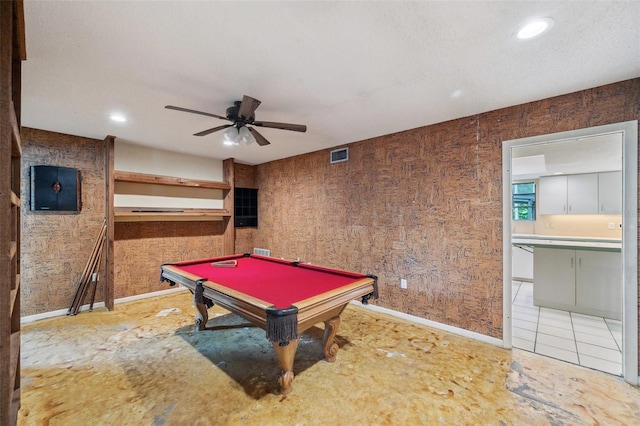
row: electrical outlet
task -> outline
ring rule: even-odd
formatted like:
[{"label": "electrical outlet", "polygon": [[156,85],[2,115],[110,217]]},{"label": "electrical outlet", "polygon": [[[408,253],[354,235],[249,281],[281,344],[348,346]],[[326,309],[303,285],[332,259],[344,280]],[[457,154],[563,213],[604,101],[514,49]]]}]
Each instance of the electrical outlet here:
[{"label": "electrical outlet", "polygon": [[400,285],[402,289],[407,289],[407,280],[405,279],[401,279],[400,281]]},{"label": "electrical outlet", "polygon": [[615,228],[615,223],[613,222],[609,222],[608,225],[608,229],[610,230],[614,230]]}]

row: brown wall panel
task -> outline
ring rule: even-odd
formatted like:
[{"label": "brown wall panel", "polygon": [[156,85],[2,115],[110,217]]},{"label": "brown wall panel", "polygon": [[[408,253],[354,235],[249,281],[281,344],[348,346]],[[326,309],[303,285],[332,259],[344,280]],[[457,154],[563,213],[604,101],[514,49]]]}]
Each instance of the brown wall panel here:
[{"label": "brown wall panel", "polygon": [[236,187],[251,188],[257,188],[255,177],[255,167],[253,166],[238,163],[234,163],[234,171],[235,185]]},{"label": "brown wall panel", "polygon": [[[22,184],[21,193],[22,206],[21,277],[22,316],[69,308],[85,266],[105,219],[105,190],[104,141],[27,128],[23,128]],[[29,167],[33,165],[49,165],[76,168],[82,173],[82,211],[78,214],[34,213],[29,210],[30,186]],[[102,301],[103,290],[100,285],[96,295],[96,301]]]},{"label": "brown wall panel", "polygon": [[168,283],[160,283],[160,266],[165,263],[223,255],[223,221],[193,221],[181,222],[116,222],[115,227],[114,258],[114,275],[115,299],[168,289]]},{"label": "brown wall panel", "polygon": [[[329,164],[329,149],[255,166],[255,179],[259,189],[260,225],[253,236],[253,245],[271,249],[272,255],[377,275],[380,280],[380,299],[375,303],[388,308],[498,338],[502,338],[502,226],[502,141],[632,120],[640,118],[640,78],[601,87],[349,144],[349,162]],[[408,290],[400,289],[400,278],[408,279]]]}]

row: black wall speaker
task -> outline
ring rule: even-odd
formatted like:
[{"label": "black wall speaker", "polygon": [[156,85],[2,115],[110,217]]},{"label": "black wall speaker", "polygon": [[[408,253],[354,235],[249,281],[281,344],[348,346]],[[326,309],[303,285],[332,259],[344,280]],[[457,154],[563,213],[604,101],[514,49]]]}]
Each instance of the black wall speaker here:
[{"label": "black wall speaker", "polygon": [[80,212],[81,208],[81,178],[80,171],[73,168],[50,166],[30,166],[31,187],[30,210],[35,211],[53,211]]}]

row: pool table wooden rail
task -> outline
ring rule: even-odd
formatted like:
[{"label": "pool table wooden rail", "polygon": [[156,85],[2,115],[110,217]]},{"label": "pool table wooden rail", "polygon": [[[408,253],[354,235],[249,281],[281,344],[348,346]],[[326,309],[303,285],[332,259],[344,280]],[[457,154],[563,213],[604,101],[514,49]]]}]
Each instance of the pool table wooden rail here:
[{"label": "pool table wooden rail", "polygon": [[[266,311],[272,304],[208,280],[204,280],[198,276],[184,271],[172,265],[164,265],[162,275],[164,280],[182,285],[190,289],[195,295],[199,282],[202,286],[204,297],[209,299],[228,310],[241,316],[257,326],[265,329],[267,320]],[[302,333],[317,323],[325,321],[339,315],[349,302],[374,292],[374,280],[370,278],[364,278],[339,289],[326,292],[295,303],[298,310],[298,332]],[[206,324],[206,319],[202,318],[203,322],[199,325],[199,329],[203,330]]]}]

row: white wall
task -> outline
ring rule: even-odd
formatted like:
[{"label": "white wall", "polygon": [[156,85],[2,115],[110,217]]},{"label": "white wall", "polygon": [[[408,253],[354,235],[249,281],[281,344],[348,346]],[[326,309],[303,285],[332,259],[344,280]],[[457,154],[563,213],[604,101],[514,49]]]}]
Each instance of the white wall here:
[{"label": "white wall", "polygon": [[[116,140],[114,148],[114,170],[201,180],[218,181],[223,181],[223,166],[222,161],[124,143]],[[114,203],[116,207],[178,208],[213,209],[219,209],[223,207],[222,190],[178,187],[158,185],[117,182],[115,186]]]}]

